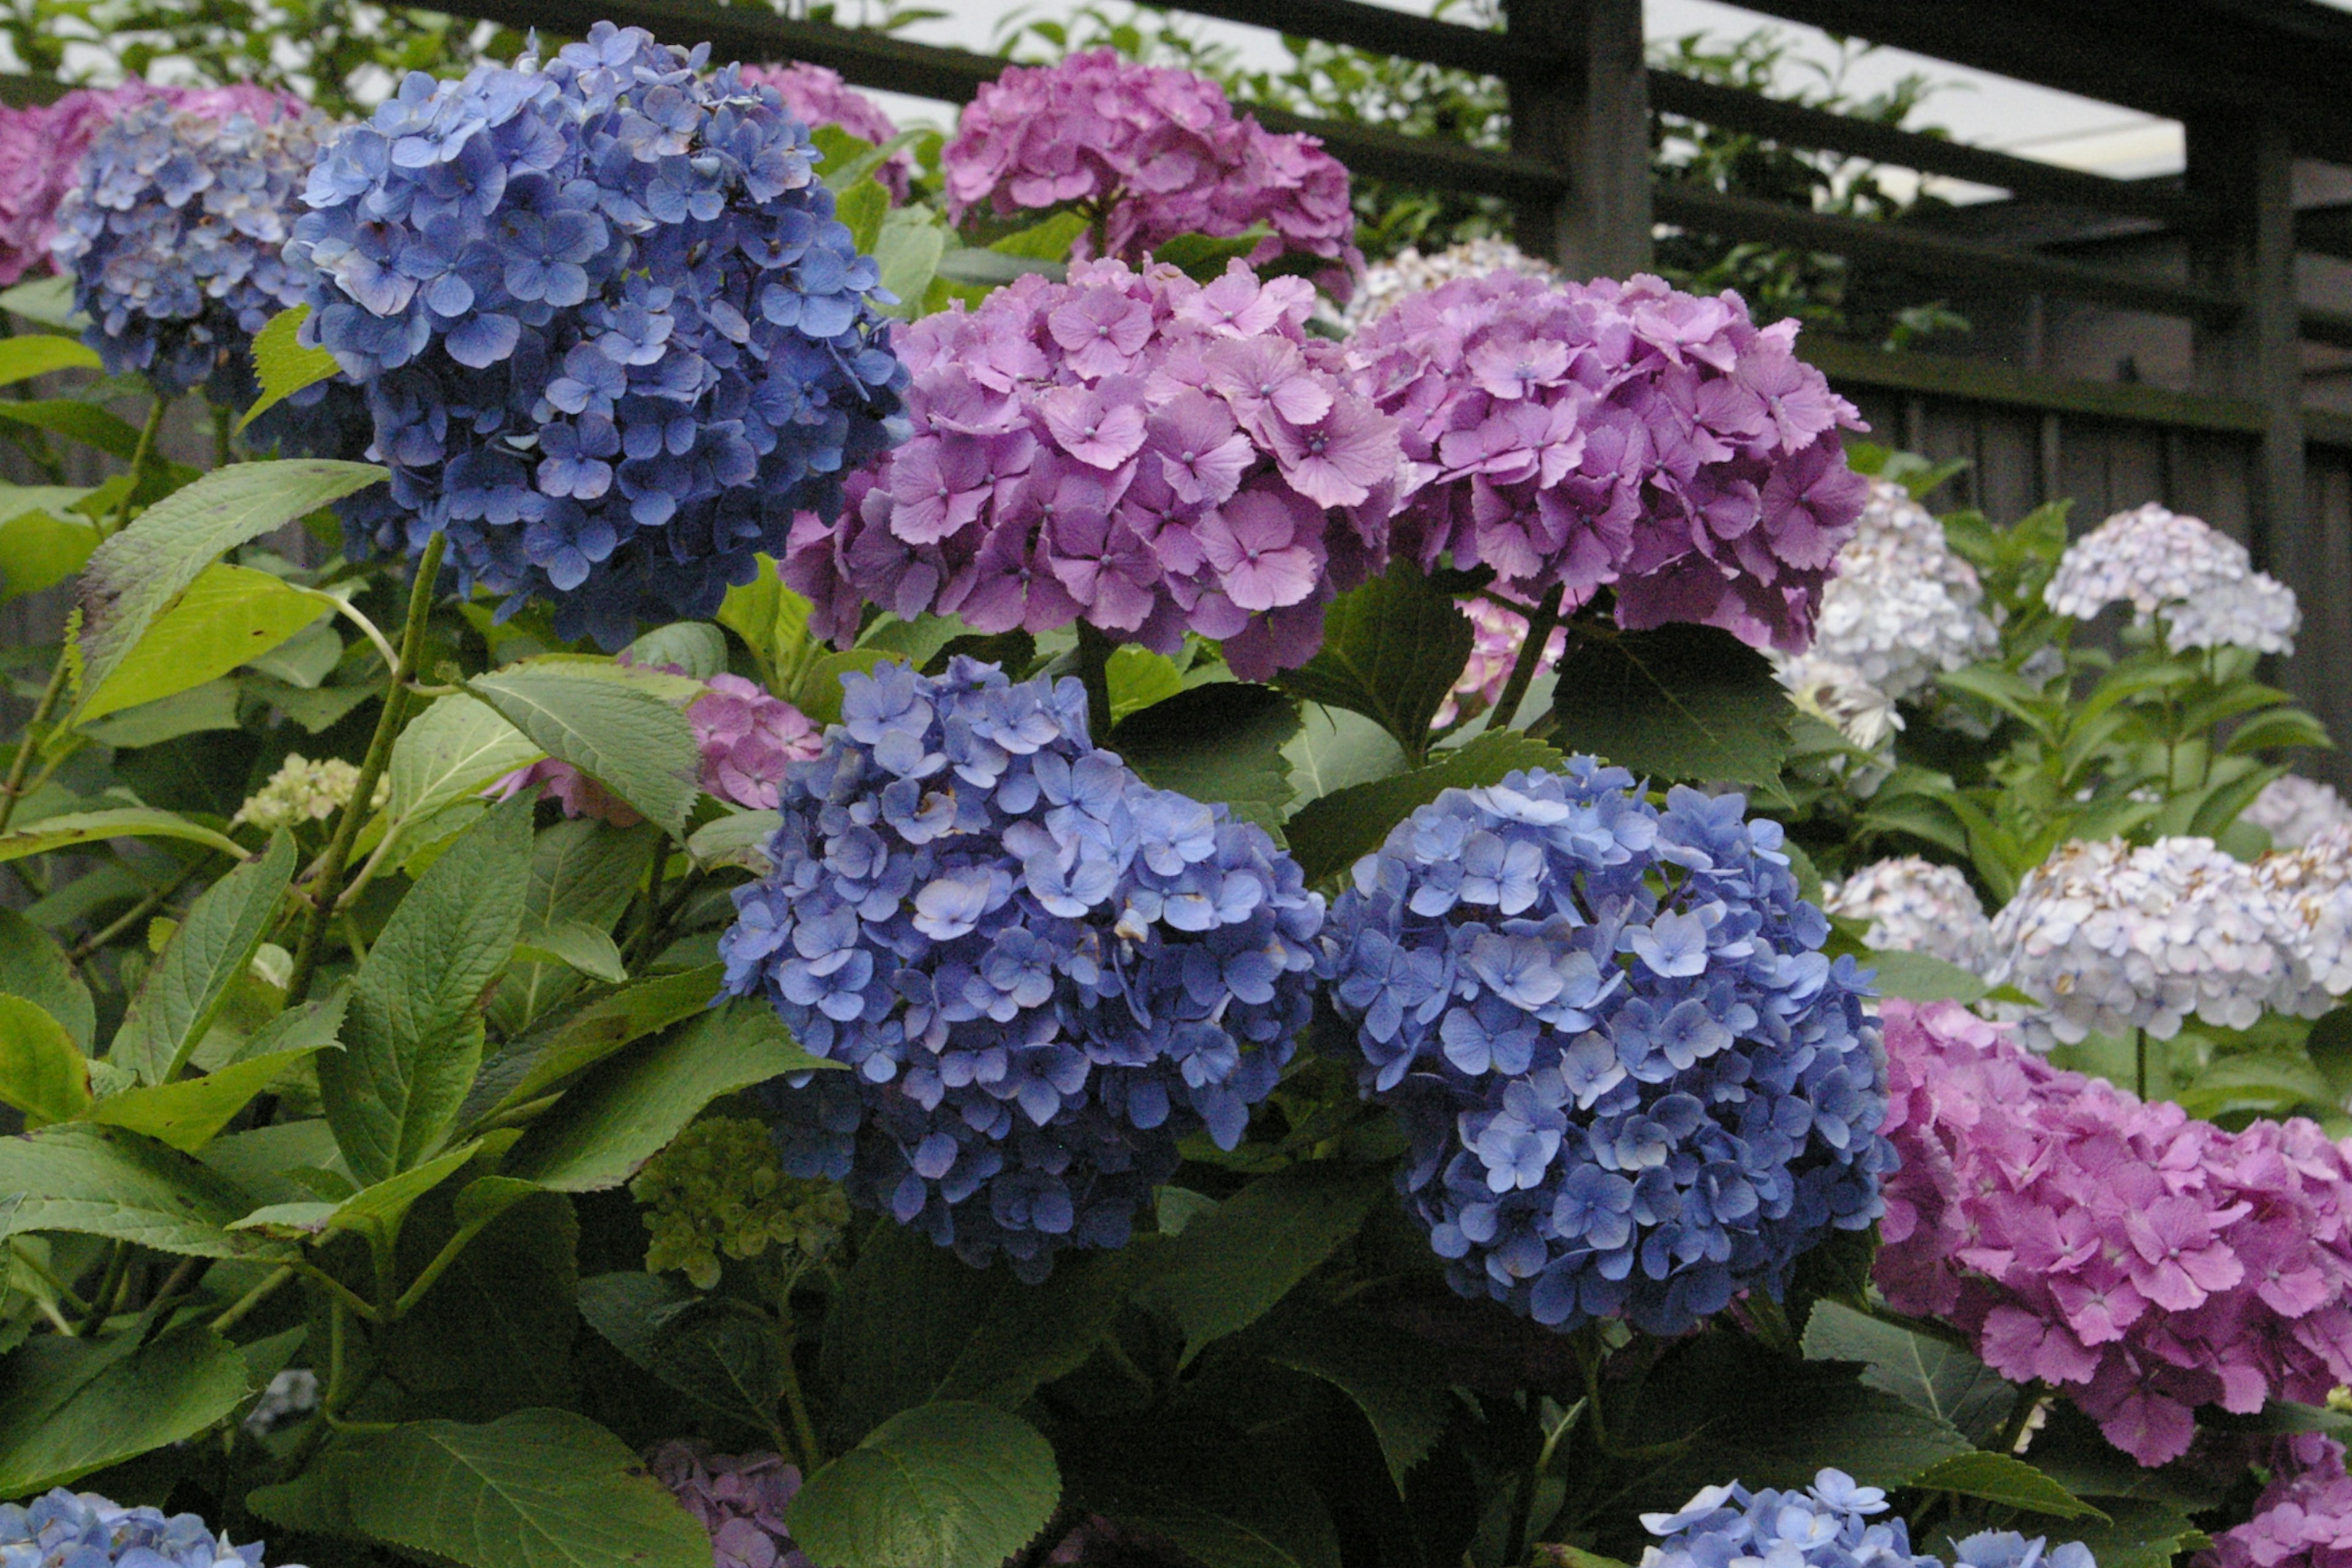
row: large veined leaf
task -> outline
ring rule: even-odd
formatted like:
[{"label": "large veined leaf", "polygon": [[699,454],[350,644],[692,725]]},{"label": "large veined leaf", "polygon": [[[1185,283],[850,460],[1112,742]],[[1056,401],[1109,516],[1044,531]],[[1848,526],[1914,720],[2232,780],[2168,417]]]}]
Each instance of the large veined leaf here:
[{"label": "large veined leaf", "polygon": [[510,1047],[482,1071],[460,1117],[470,1127],[509,1116],[545,1100],[594,1066],[636,1040],[705,1011],[719,992],[722,969],[715,964],[646,979],[603,996]]},{"label": "large veined leaf", "polygon": [[648,819],[680,837],[698,793],[698,752],[691,725],[682,713],[649,691],[558,664],[519,666],[472,679],[467,688],[550,753],[593,776]]},{"label": "large veined leaf", "polygon": [[125,807],[47,816],[26,826],[0,836],[0,862],[125,837],[166,837],[193,842],[242,859],[246,849],[224,835],[173,813],[146,807]]},{"label": "large veined leaf", "polygon": [[286,1254],[284,1245],[265,1237],[231,1232],[227,1227],[253,1208],[252,1199],[242,1189],[197,1160],[153,1140],[120,1129],[73,1121],[0,1142],[0,1194],[23,1194],[13,1209],[0,1210],[0,1235],[63,1231],[110,1237],[177,1254],[221,1258],[273,1258]]},{"label": "large veined leaf", "polygon": [[46,932],[15,910],[0,910],[0,992],[21,996],[39,1006],[58,1021],[77,1048],[86,1054],[90,1047],[96,1016],[90,994],[60,946]]},{"label": "large veined leaf", "polygon": [[1265,1352],[1269,1360],[1330,1383],[1356,1404],[1372,1428],[1393,1481],[1402,1495],[1407,1474],[1431,1453],[1451,1421],[1455,1407],[1443,1363],[1433,1359],[1425,1342],[1374,1316],[1337,1308],[1284,1313],[1270,1321]]},{"label": "large veined leaf", "polygon": [[1025,1547],[1050,1521],[1060,1498],[1061,1479],[1051,1447],[1022,1418],[995,1406],[970,1402],[940,1402],[900,1413],[808,1479],[788,1510],[787,1521],[795,1542],[814,1560],[844,1568],[970,1568],[999,1563]]},{"label": "large veined leaf", "polygon": [[362,1537],[473,1568],[710,1568],[710,1537],[616,1436],[582,1415],[553,1409],[525,1409],[481,1426],[436,1420],[405,1424],[380,1436],[338,1441],[298,1480],[251,1493],[249,1505],[265,1519],[304,1532]]},{"label": "large veined leaf", "polygon": [[28,334],[0,339],[0,385],[5,385],[64,369],[101,369],[103,364],[98,353],[75,339],[49,334]]},{"label": "large veined leaf", "polygon": [[226,1416],[253,1391],[249,1370],[237,1348],[200,1323],[188,1323],[145,1342],[131,1333],[93,1340],[48,1334],[28,1342],[0,1362],[0,1495],[17,1499],[72,1481],[110,1465],[193,1436]]},{"label": "large veined leaf", "polygon": [[327,1047],[321,1042],[244,1057],[202,1077],[136,1088],[106,1097],[88,1110],[89,1120],[146,1134],[184,1152],[194,1152],[209,1143],[237,1112],[287,1072]]},{"label": "large veined leaf", "polygon": [[84,689],[98,691],[164,611],[220,554],[385,478],[386,471],[373,465],[317,459],[235,464],[205,475],[149,508],[126,528],[100,544],[85,568],[82,578]]},{"label": "large veined leaf", "polygon": [[1411,756],[1420,757],[1428,748],[1433,718],[1465,666],[1474,637],[1471,623],[1451,596],[1438,590],[1408,561],[1399,559],[1385,574],[1339,596],[1327,608],[1324,642],[1311,660],[1276,678],[1284,688],[1310,700],[1362,713],[1381,723]]},{"label": "large veined leaf", "polygon": [[91,492],[74,487],[0,487],[0,604],[50,586],[79,572],[99,542],[98,529],[89,520],[68,509]]},{"label": "large veined leaf", "polygon": [[333,609],[326,595],[297,587],[268,573],[218,563],[205,569],[114,666],[103,680],[91,683],[70,721],[79,726],[114,712],[167,698],[210,681],[285,643]]},{"label": "large veined leaf", "polygon": [[1565,751],[1591,752],[1657,781],[1717,781],[1776,788],[1780,764],[1790,745],[1790,706],[1767,659],[1727,632],[1695,625],[1673,625],[1653,631],[1603,635],[1580,627],[1572,633],[1557,668],[1555,742]]},{"label": "large veined leaf", "polygon": [[198,1034],[217,1014],[223,998],[247,969],[271,926],[295,870],[298,854],[292,836],[280,832],[262,858],[240,867],[209,889],[192,906],[131,1001],[110,1050],[109,1060],[151,1084],[161,1083],[192,1057],[201,1041]]},{"label": "large veined leaf", "polygon": [[1151,786],[1182,793],[1199,801],[1227,804],[1234,816],[1279,831],[1282,810],[1293,795],[1282,748],[1301,727],[1296,704],[1273,688],[1235,682],[1218,682],[1198,687],[1140,710],[1114,726],[1108,743]]},{"label": "large veined leaf", "polygon": [[1556,766],[1561,759],[1555,748],[1513,730],[1480,734],[1460,747],[1441,752],[1425,766],[1334,790],[1309,803],[1285,825],[1286,837],[1310,883],[1346,871],[1358,858],[1377,849],[1395,825],[1449,788],[1469,788],[1497,784],[1514,771]]},{"label": "large veined leaf", "polygon": [[2018,1391],[1960,1346],[1869,1316],[1837,1301],[1817,1302],[1805,1328],[1802,1348],[1810,1359],[1863,1363],[1862,1382],[1951,1424],[1975,1442],[1988,1441],[2011,1414]]},{"label": "large veined leaf", "polygon": [[580,1283],[578,1309],[588,1323],[629,1359],[669,1385],[725,1418],[756,1430],[777,1431],[784,1383],[775,1323],[755,1309],[722,1295],[704,1299],[669,1277],[632,1270],[597,1276]]},{"label": "large veined leaf", "polygon": [[420,822],[457,800],[478,792],[499,777],[542,758],[547,752],[494,710],[470,697],[460,694],[442,697],[409,721],[394,748],[387,768],[386,815],[394,826]]},{"label": "large veined leaf", "polygon": [[87,1110],[92,1101],[89,1065],[62,1024],[32,1000],[0,993],[0,1101],[23,1112],[30,1128],[71,1120]]},{"label": "large veined leaf", "polygon": [[1202,1563],[1223,1568],[1339,1568],[1338,1535],[1312,1482],[1297,1472],[1279,1448],[1205,1421],[1182,1420],[1083,1426],[1066,1441],[1076,1505],[1174,1543]]},{"label": "large veined leaf", "polygon": [[529,872],[531,801],[519,797],[490,811],[435,861],[394,910],[355,976],[342,1035],[345,1049],[321,1058],[319,1073],[325,1110],[354,1176],[365,1184],[382,1181],[432,1156],[448,1133],[479,1065],[483,1037],[478,999],[508,962],[519,935]]},{"label": "large veined leaf", "polygon": [[2094,1517],[2105,1521],[2109,1516],[2074,1495],[2067,1489],[2035,1468],[2010,1455],[1980,1451],[1952,1457],[1921,1472],[1911,1484],[1924,1490],[1941,1490],[2068,1520]]}]

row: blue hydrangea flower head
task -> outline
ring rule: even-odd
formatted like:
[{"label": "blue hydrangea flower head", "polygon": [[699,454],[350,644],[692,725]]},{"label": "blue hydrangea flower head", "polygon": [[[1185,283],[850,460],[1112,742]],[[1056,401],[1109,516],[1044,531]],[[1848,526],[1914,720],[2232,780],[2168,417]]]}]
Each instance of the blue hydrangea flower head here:
[{"label": "blue hydrangea flower head", "polygon": [[806,1049],[851,1069],[802,1074],[767,1088],[787,1170],[845,1181],[854,1201],[888,1213],[978,1265],[1002,1251],[1025,1278],[1041,1278],[1062,1248],[1124,1246],[1137,1210],[1176,1170],[1178,1140],[1200,1130],[1229,1150],[1279,1076],[1308,1016],[1322,902],[1264,830],[1183,795],[1151,788],[1087,736],[1085,690],[1077,680],[1012,682],[993,667],[958,658],[940,678],[892,665],[845,677],[842,717],[817,759],[793,764],[782,788],[771,875],[735,892],[739,921],[720,941],[730,994],[767,996]]},{"label": "blue hydrangea flower head", "polygon": [[[1750,1490],[1738,1483],[1703,1488],[1680,1511],[1642,1515],[1643,1527],[1663,1541],[1646,1549],[1639,1568],[1730,1568],[1733,1563],[1764,1562],[1780,1568],[1945,1568],[1939,1558],[1912,1552],[1907,1522],[1898,1518],[1882,1518],[1889,1506],[1881,1489],[1859,1486],[1845,1472],[1824,1468],[1809,1489]],[[1956,1568],[2096,1568],[2093,1554],[2078,1542],[2048,1550],[2045,1538],[2027,1539],[2014,1532],[1984,1532],[1957,1543]]]},{"label": "blue hydrangea flower head", "polygon": [[168,1517],[153,1507],[123,1508],[94,1493],[75,1493],[59,1487],[26,1505],[0,1504],[0,1563],[14,1568],[101,1568],[118,1562],[148,1568],[262,1568],[262,1543],[232,1544],[226,1536],[215,1537],[199,1516],[189,1512]]},{"label": "blue hydrangea flower head", "polygon": [[173,397],[200,386],[215,403],[239,407],[256,395],[248,356],[250,338],[274,315],[302,299],[302,287],[282,253],[300,213],[299,194],[331,121],[287,104],[261,118],[241,110],[218,118],[157,99],[137,105],[99,133],[84,159],[79,184],[61,205],[52,248],[61,270],[74,277],[76,306],[91,320],[83,335],[111,374],[142,373],[161,394]]},{"label": "blue hydrangea flower head", "polygon": [[905,370],[892,352],[875,261],[860,255],[814,170],[816,149],[775,92],[635,30],[602,25],[550,60],[479,66],[456,83],[412,73],[368,122],[338,135],[311,171],[289,256],[306,273],[314,335],[368,391],[375,458],[390,467],[408,550],[443,531],[462,584],[555,602],[559,631],[621,646],[642,622],[711,616],[729,585],[751,581],[760,552],[781,555],[796,512],[837,513],[843,477],[903,437]]},{"label": "blue hydrangea flower head", "polygon": [[1879,1130],[1887,1100],[1878,1028],[1863,1008],[1865,975],[1821,953],[1828,921],[1800,896],[1777,823],[1746,817],[1744,798],[1675,788],[1662,810],[1622,771],[1577,756],[1557,772],[1516,772],[1496,787],[1448,791],[1393,829],[1334,905],[1319,963],[1367,1095],[1396,1108],[1412,1141],[1400,1184],[1459,1292],[1491,1297],[1562,1331],[1616,1316],[1656,1333],[1682,1332],[1750,1289],[1779,1297],[1797,1257],[1837,1230],[1864,1228],[1881,1213],[1880,1177],[1895,1161]]}]

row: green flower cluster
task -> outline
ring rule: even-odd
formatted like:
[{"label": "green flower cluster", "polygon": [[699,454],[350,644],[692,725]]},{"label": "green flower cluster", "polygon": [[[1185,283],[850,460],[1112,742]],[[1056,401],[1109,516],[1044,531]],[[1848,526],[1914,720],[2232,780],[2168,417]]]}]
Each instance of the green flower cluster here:
[{"label": "green flower cluster", "polygon": [[764,1125],[753,1119],[709,1118],[690,1125],[646,1164],[631,1184],[631,1193],[647,1211],[644,1217],[652,1238],[645,1259],[647,1272],[680,1271],[699,1289],[714,1289],[721,1277],[721,1257],[750,1259],[774,1248],[787,1273],[831,1253],[850,1216],[845,1192],[833,1182],[792,1177],[784,1173]]}]

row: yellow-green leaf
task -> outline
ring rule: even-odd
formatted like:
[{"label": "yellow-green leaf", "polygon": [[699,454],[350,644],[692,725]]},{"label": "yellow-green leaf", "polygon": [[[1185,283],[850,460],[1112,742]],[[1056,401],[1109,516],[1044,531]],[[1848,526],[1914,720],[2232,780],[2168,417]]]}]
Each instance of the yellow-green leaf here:
[{"label": "yellow-green leaf", "polygon": [[75,1046],[64,1026],[35,1003],[15,994],[0,994],[0,1100],[25,1113],[29,1127],[72,1120],[89,1106],[91,1098],[88,1061]]},{"label": "yellow-green leaf", "polygon": [[173,606],[162,614],[83,702],[73,718],[76,723],[171,696],[210,680],[282,644],[332,609],[326,596],[294,586],[272,574],[245,567],[216,563],[201,574]]}]

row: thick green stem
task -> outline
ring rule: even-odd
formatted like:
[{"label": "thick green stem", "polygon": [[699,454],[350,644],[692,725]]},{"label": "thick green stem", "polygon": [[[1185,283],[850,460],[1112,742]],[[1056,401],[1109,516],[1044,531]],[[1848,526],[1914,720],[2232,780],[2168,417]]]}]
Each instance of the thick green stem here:
[{"label": "thick green stem", "polygon": [[2019,1391],[2016,1404],[1994,1442],[1993,1451],[2007,1455],[2014,1455],[2019,1444],[2031,1426],[2033,1415],[2046,1396],[2047,1384],[2036,1379]]},{"label": "thick green stem", "polygon": [[68,649],[62,648],[32,715],[27,720],[4,785],[0,784],[0,832],[5,832],[22,794],[33,757],[39,748],[36,731],[50,718],[65,690],[68,668]]},{"label": "thick green stem", "polygon": [[1116,646],[1108,636],[1083,619],[1077,623],[1077,670],[1087,695],[1090,738],[1096,745],[1107,745],[1113,721],[1113,710],[1108,679],[1108,664]]},{"label": "thick green stem", "polygon": [[416,568],[399,657],[377,726],[349,800],[341,809],[319,872],[310,888],[312,902],[298,944],[286,1002],[289,1008],[307,999],[329,926],[334,915],[346,867],[362,824],[372,812],[373,794],[404,721],[410,694],[406,685],[418,669],[437,574],[446,545],[446,534],[433,532]]},{"label": "thick green stem", "polygon": [[138,438],[130,464],[127,485],[109,527],[104,531],[109,535],[119,532],[128,524],[135,499],[170,405],[169,401],[160,396],[155,399]]},{"label": "thick green stem", "polygon": [[1552,633],[1559,626],[1563,589],[1556,585],[1529,616],[1528,631],[1505,687],[1488,718],[1486,728],[1489,733],[1501,731],[1510,726],[1541,663]]},{"label": "thick green stem", "polygon": [[2148,1096],[2148,1059],[2147,1038],[2145,1028],[2135,1028],[2136,1085],[2137,1095],[2144,1103]]},{"label": "thick green stem", "polygon": [[780,1302],[779,1353],[784,1398],[803,1460],[804,1474],[812,1474],[824,1463],[824,1450],[814,1426],[795,1364],[796,1330],[792,1315],[789,1300]]},{"label": "thick green stem", "polygon": [[211,1327],[215,1333],[225,1334],[296,1276],[296,1270],[291,1266],[282,1266],[268,1276],[212,1321]]}]

